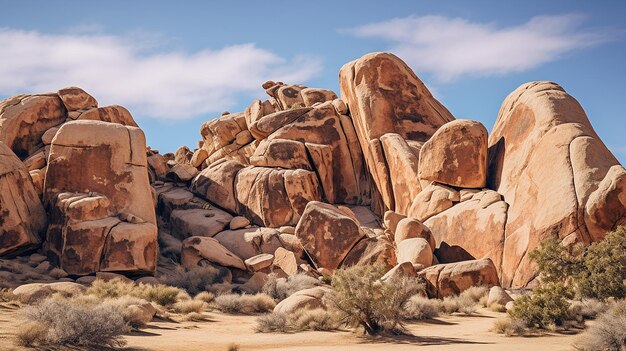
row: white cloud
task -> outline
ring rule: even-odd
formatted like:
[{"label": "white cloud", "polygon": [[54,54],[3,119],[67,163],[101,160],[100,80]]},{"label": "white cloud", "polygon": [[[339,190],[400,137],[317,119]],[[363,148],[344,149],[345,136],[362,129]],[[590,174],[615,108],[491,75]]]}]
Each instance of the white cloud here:
[{"label": "white cloud", "polygon": [[391,42],[390,50],[406,61],[419,72],[433,73],[440,81],[448,81],[464,75],[490,75],[524,71],[557,59],[567,53],[592,46],[607,40],[606,36],[600,33],[581,30],[582,16],[570,14],[565,15],[543,16],[535,17],[520,25],[501,28],[493,24],[478,23],[459,18],[451,18],[440,16],[432,16],[396,18],[383,22],[368,24],[343,31],[356,36],[381,39]]},{"label": "white cloud", "polygon": [[297,83],[305,82],[321,70],[321,62],[318,58],[298,56],[288,60],[270,51],[257,47],[253,44],[234,45],[214,50],[207,49],[192,53],[176,50],[164,50],[155,43],[158,37],[147,33],[122,37],[103,34],[95,27],[81,27],[64,34],[45,34],[38,32],[0,28],[0,95],[55,91],[62,87],[72,85],[80,86],[96,97],[101,105],[118,104],[126,106],[136,116],[170,119],[193,117],[203,114],[220,112],[232,106],[239,94],[250,95],[261,92],[261,84],[268,79]]}]

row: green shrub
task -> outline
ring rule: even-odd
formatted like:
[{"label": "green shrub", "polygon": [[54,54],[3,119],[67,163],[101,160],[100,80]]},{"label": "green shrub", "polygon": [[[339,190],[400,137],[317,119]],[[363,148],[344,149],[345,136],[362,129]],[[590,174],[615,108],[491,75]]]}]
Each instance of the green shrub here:
[{"label": "green shrub", "polygon": [[543,282],[550,283],[556,283],[574,286],[577,295],[582,298],[595,298],[604,300],[610,297],[621,298],[626,297],[626,253],[626,227],[619,227],[618,229],[607,234],[604,240],[594,243],[586,247],[578,245],[569,250],[553,239],[542,242],[538,249],[532,252],[530,256],[537,264]]},{"label": "green shrub", "polygon": [[531,294],[523,296],[515,300],[509,314],[515,319],[524,321],[528,327],[534,327],[545,328],[552,324],[561,325],[568,319],[568,309],[570,305],[569,299],[573,297],[571,289],[555,283],[550,283],[535,289]]},{"label": "green shrub", "polygon": [[621,351],[626,350],[626,301],[621,301],[615,305],[608,311],[599,316],[594,324],[590,327],[588,331],[583,334],[575,346],[576,349],[586,351],[604,350],[609,351]]},{"label": "green shrub", "polygon": [[423,284],[416,278],[393,278],[384,282],[379,281],[386,271],[383,267],[366,265],[367,266],[354,266],[349,268],[336,270],[333,275],[332,280],[333,291],[329,295],[330,300],[336,309],[341,313],[343,322],[349,326],[353,327],[362,326],[367,334],[371,335],[386,331],[393,331],[401,322],[403,306],[411,297],[423,289]]}]

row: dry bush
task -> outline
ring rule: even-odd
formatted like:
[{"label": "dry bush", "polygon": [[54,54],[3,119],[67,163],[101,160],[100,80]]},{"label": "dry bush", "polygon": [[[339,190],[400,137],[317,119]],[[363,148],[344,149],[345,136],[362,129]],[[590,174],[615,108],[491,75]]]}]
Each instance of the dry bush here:
[{"label": "dry bush", "polygon": [[[30,323],[25,323],[18,333],[18,340],[22,343],[34,346],[59,347],[68,345],[88,348],[119,347],[125,345],[125,341],[121,336],[129,331],[129,327],[123,317],[123,312],[121,308],[112,304],[103,304],[90,306],[67,299],[56,298],[45,300],[38,304],[25,308],[22,312],[24,316]],[[38,327],[35,323],[39,323]]]},{"label": "dry bush", "polygon": [[319,280],[303,273],[298,273],[285,278],[279,278],[277,274],[273,273],[268,275],[268,279],[262,288],[262,292],[270,296],[280,302],[298,291],[321,285]]},{"label": "dry bush", "polygon": [[215,295],[213,293],[205,291],[204,291],[194,296],[194,300],[196,300],[203,301],[207,303],[211,303],[215,299]]},{"label": "dry bush", "polygon": [[181,290],[175,287],[164,285],[157,285],[143,284],[137,285],[133,282],[130,282],[119,279],[115,279],[108,281],[98,279],[94,281],[86,293],[92,295],[94,295],[101,299],[112,299],[119,298],[126,295],[141,298],[158,304],[164,306],[172,305],[177,301]]},{"label": "dry bush", "polygon": [[427,298],[420,295],[414,295],[408,300],[403,309],[403,318],[410,320],[418,320],[431,319],[439,315],[440,305],[441,305],[440,300]]},{"label": "dry bush", "polygon": [[253,314],[272,311],[276,304],[276,302],[268,295],[261,293],[250,295],[245,294],[241,295],[235,294],[226,294],[215,297],[214,303],[217,309],[225,313],[238,314]]},{"label": "dry bush", "polygon": [[190,269],[186,269],[181,266],[177,266],[173,271],[164,278],[163,282],[167,285],[174,286],[183,289],[193,296],[201,292],[209,290],[212,285],[223,279],[223,274],[217,269],[211,266],[197,267]]},{"label": "dry bush", "polygon": [[451,314],[459,311],[459,306],[458,299],[455,295],[451,297],[446,297],[441,300],[440,305],[440,312],[446,314]]},{"label": "dry bush", "polygon": [[399,325],[401,328],[402,308],[411,296],[423,291],[424,286],[418,278],[410,278],[406,277],[390,279],[384,282],[379,281],[386,271],[385,267],[365,265],[367,266],[355,266],[335,271],[332,278],[333,291],[327,295],[333,306],[339,311],[343,323],[351,327],[361,326],[367,334],[371,335],[383,332],[393,332]]},{"label": "dry bush", "polygon": [[305,331],[326,331],[335,330],[339,327],[338,318],[328,311],[323,309],[301,309],[289,315],[274,312],[257,318],[255,329],[257,332],[266,333],[276,332],[281,333]]},{"label": "dry bush", "polygon": [[503,313],[507,311],[506,307],[504,305],[497,303],[492,303],[489,307],[490,310],[494,312],[496,312]]},{"label": "dry bush", "polygon": [[526,322],[518,319],[514,319],[509,316],[496,319],[491,330],[492,331],[499,334],[504,334],[507,336],[522,336],[526,334]]},{"label": "dry bush", "polygon": [[234,343],[231,343],[227,345],[227,351],[238,351],[240,350],[240,346],[238,344]]},{"label": "dry bush", "polygon": [[600,315],[592,326],[581,337],[574,347],[578,350],[589,351],[601,350],[612,351],[621,351],[626,350],[626,301],[621,301],[613,306],[610,310]]},{"label": "dry bush", "polygon": [[607,311],[610,307],[609,303],[603,302],[596,299],[582,299],[584,300],[576,301],[572,302],[568,309],[568,314],[569,318],[573,320],[582,321],[586,319],[595,319],[599,315]]},{"label": "dry bush", "polygon": [[285,333],[289,331],[287,320],[287,316],[282,313],[276,313],[272,312],[272,313],[258,317],[256,321],[255,331],[262,333],[270,333],[274,332]]},{"label": "dry bush", "polygon": [[179,301],[173,304],[172,307],[175,312],[183,314],[196,313],[202,313],[206,309],[207,305],[204,301],[200,300],[189,300],[185,301]]}]

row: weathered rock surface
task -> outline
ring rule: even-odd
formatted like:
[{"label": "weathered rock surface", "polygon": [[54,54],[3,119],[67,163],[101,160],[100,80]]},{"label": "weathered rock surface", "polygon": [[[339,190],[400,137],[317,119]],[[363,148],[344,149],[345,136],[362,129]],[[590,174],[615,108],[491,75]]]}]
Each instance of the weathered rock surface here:
[{"label": "weathered rock surface", "polygon": [[0,141],[0,256],[14,255],[37,246],[40,242],[45,233],[47,222],[46,214],[27,170],[10,148]]},{"label": "weathered rock surface", "polygon": [[502,265],[502,285],[517,287],[524,286],[536,277],[536,272],[528,254],[534,250],[543,239],[558,238],[569,243],[581,242],[585,243],[600,240],[606,232],[626,222],[626,198],[622,189],[626,181],[626,173],[619,163],[598,137],[579,103],[558,85],[550,82],[533,82],[522,85],[508,96],[503,103],[489,139],[490,150],[489,186],[501,194],[509,205],[505,231],[505,240]]},{"label": "weathered rock surface", "polygon": [[434,297],[441,298],[448,296],[457,295],[471,287],[476,286],[499,286],[499,279],[493,262],[489,259],[482,259],[484,260],[467,261],[455,263],[434,265],[418,272],[418,276],[424,278],[427,284],[427,292],[429,297],[434,298]]},{"label": "weathered rock surface", "polygon": [[304,249],[307,253],[315,265],[319,268],[334,269],[338,268],[344,259],[357,242],[365,236],[364,232],[360,229],[359,224],[352,218],[332,205],[323,203],[317,201],[313,201],[308,203],[296,228],[295,234],[300,240]]},{"label": "weathered rock surface", "polygon": [[468,120],[457,120],[447,123],[437,130],[429,140],[425,142],[420,151],[419,160],[419,179],[431,181],[453,186],[467,188],[482,188],[486,185],[487,173],[487,152],[488,134],[486,129],[480,122]]},{"label": "weathered rock surface", "polygon": [[181,264],[186,268],[192,268],[198,266],[201,262],[203,260],[226,267],[230,267],[245,270],[246,266],[243,260],[239,257],[220,244],[218,240],[210,237],[191,237],[184,240],[182,244],[182,253]]}]

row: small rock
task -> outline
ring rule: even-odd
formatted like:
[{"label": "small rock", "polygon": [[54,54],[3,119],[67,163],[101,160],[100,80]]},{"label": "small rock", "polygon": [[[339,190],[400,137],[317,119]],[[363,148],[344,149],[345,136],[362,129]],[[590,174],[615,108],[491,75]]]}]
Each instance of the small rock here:
[{"label": "small rock", "polygon": [[250,225],[250,221],[246,218],[241,216],[236,216],[231,219],[229,226],[231,230],[241,229],[246,227]]},{"label": "small rock", "polygon": [[272,265],[274,259],[274,255],[270,254],[260,254],[243,261],[248,269],[253,272],[257,272]]}]

